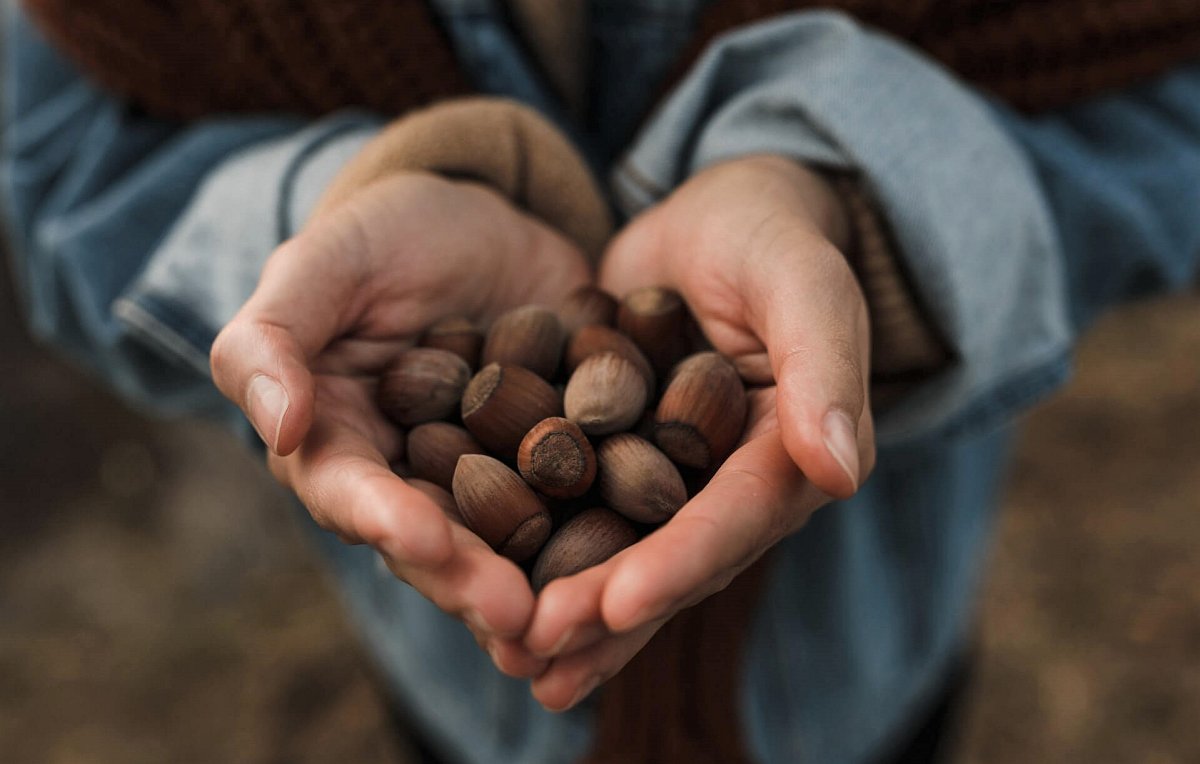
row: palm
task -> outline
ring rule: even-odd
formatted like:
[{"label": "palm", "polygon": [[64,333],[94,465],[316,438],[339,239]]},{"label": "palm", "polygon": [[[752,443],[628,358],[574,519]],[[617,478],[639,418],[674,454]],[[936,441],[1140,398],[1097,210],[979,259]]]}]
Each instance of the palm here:
[{"label": "palm", "polygon": [[269,463],[276,478],[294,490],[319,524],[350,542],[373,545],[394,572],[448,612],[458,614],[490,637],[513,638],[523,631],[533,608],[533,595],[521,571],[460,526],[448,522],[434,501],[393,474],[389,464],[400,454],[403,433],[379,413],[373,398],[378,371],[402,348],[413,344],[425,328],[442,317],[462,315],[483,323],[508,308],[527,303],[555,304],[590,277],[587,264],[574,245],[481,186],[414,174],[380,180],[311,222],[303,232],[272,255],[255,293],[214,344],[213,376],[226,394],[256,414],[250,383],[267,376],[285,391],[286,401],[273,426],[255,422],[271,449]]}]

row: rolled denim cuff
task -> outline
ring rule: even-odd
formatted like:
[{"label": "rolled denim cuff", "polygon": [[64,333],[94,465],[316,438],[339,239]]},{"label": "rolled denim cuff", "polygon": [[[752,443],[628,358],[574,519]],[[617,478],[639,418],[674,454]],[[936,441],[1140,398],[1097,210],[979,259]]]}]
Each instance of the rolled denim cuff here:
[{"label": "rolled denim cuff", "polygon": [[324,120],[287,136],[253,146],[230,157],[207,177],[189,204],[149,260],[143,272],[114,304],[113,311],[129,333],[169,360],[209,376],[209,350],[216,335],[254,291],[263,266],[273,250],[300,227],[317,199],[346,161],[378,130],[377,124],[364,116],[346,114]]}]

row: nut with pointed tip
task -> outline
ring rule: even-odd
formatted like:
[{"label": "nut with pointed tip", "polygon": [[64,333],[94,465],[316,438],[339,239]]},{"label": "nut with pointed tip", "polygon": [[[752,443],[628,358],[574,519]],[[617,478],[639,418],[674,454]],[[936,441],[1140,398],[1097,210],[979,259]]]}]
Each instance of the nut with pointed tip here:
[{"label": "nut with pointed tip", "polygon": [[731,453],[743,434],[747,410],[747,398],[741,378],[733,364],[719,353],[705,352],[688,357],[676,367],[656,410],[654,437],[656,444],[677,464],[703,470],[717,466]]},{"label": "nut with pointed tip", "polygon": [[405,481],[412,487],[423,493],[442,509],[449,519],[461,525],[467,525],[458,509],[456,501],[450,491],[432,482],[416,478],[410,478]]},{"label": "nut with pointed tip", "polygon": [[584,326],[595,325],[612,326],[615,321],[618,305],[617,300],[611,295],[591,285],[586,285],[578,288],[569,294],[558,310],[558,315],[565,333],[569,336]]},{"label": "nut with pointed tip", "polygon": [[622,433],[608,438],[596,449],[598,468],[598,482],[601,498],[614,510],[635,521],[645,523],[657,523],[668,520],[687,502],[687,492],[680,473],[667,457],[651,443],[631,433]]},{"label": "nut with pointed tip", "polygon": [[622,516],[606,508],[596,507],[582,512],[564,524],[548,541],[539,555],[531,576],[534,591],[539,591],[553,579],[571,575],[604,562],[639,539],[637,532]]},{"label": "nut with pointed tip", "polygon": [[643,352],[659,375],[664,376],[687,353],[687,308],[680,294],[673,290],[662,287],[645,287],[629,293],[620,304],[617,319],[617,327],[631,338]]},{"label": "nut with pointed tip", "polygon": [[558,318],[553,312],[537,305],[528,305],[506,311],[496,319],[489,330],[481,354],[481,364],[497,363],[521,366],[548,380],[552,378],[560,362],[564,340],[564,333]]},{"label": "nut with pointed tip", "polygon": [[409,431],[407,438],[407,462],[413,476],[433,483],[445,489],[450,490],[458,458],[464,454],[485,454],[484,449],[468,431],[459,426],[444,422],[429,422],[418,426]]},{"label": "nut with pointed tip", "polygon": [[421,346],[445,350],[461,357],[472,370],[478,367],[480,353],[483,342],[483,334],[470,320],[464,317],[456,316],[443,319],[435,323],[427,329],[421,341]]},{"label": "nut with pointed tip", "polygon": [[629,429],[638,421],[646,407],[647,401],[644,378],[630,361],[615,353],[608,352],[587,357],[573,373],[564,391],[564,407],[567,418],[574,422],[588,435],[606,435]]},{"label": "nut with pointed tip", "polygon": [[541,377],[522,367],[492,363],[480,370],[468,383],[462,397],[462,417],[465,426],[485,449],[506,459],[512,460],[516,458],[519,445],[526,434],[542,419],[563,414],[559,393]]},{"label": "nut with pointed tip", "polygon": [[606,352],[612,352],[622,356],[634,364],[646,380],[647,400],[654,398],[656,387],[656,376],[653,368],[647,358],[630,338],[616,330],[609,327],[597,325],[589,325],[580,329],[573,334],[567,344],[564,361],[568,372],[574,372],[586,358]]},{"label": "nut with pointed tip", "polygon": [[514,472],[498,460],[490,456],[469,454],[460,457],[453,480],[453,496],[466,525],[501,555],[520,563],[536,554],[548,537],[553,525],[548,511],[530,487]]},{"label": "nut with pointed tip", "polygon": [[454,412],[470,377],[470,369],[460,357],[447,351],[429,348],[412,348],[401,352],[382,373],[377,392],[377,402],[380,408],[390,419],[403,426],[410,426],[447,417]]},{"label": "nut with pointed tip", "polygon": [[520,444],[517,461],[520,474],[531,486],[544,495],[558,499],[569,499],[581,496],[591,487],[596,475],[596,459],[592,446],[578,426],[564,417],[552,417],[541,421],[529,431]]}]

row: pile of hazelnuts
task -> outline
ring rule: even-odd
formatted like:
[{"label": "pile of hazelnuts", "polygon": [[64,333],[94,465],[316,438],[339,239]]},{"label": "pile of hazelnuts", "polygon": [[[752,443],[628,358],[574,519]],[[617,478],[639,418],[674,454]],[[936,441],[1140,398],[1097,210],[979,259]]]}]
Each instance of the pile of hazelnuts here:
[{"label": "pile of hazelnuts", "polygon": [[620,301],[592,286],[574,291],[556,312],[531,304],[505,312],[485,332],[465,318],[448,318],[430,327],[416,347],[403,351],[385,368],[376,401],[387,417],[407,431],[405,454],[396,471],[437,502],[452,519],[468,527],[498,553],[526,566],[534,588],[603,562],[673,516],[726,458],[742,436],[747,410],[746,388],[733,364],[722,355],[707,349],[679,293],[655,286],[634,291]]}]

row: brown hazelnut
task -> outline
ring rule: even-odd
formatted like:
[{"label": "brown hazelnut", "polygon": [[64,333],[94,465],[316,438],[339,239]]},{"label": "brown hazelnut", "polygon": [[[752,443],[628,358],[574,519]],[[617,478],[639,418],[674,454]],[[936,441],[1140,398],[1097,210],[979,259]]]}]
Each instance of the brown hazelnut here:
[{"label": "brown hazelnut", "polygon": [[427,329],[420,344],[424,347],[446,350],[460,356],[472,370],[478,367],[480,353],[483,342],[483,333],[466,317],[450,317],[438,321]]},{"label": "brown hazelnut", "polygon": [[501,462],[489,456],[469,454],[460,457],[453,480],[453,496],[466,525],[498,553],[519,563],[533,556],[548,538],[552,525],[549,513],[530,487],[514,472]]},{"label": "brown hazelnut", "polygon": [[564,334],[558,318],[553,312],[537,305],[527,305],[506,312],[497,318],[489,330],[481,354],[481,364],[498,363],[523,367],[550,381],[559,365],[564,339]]},{"label": "brown hazelnut", "polygon": [[580,329],[573,334],[568,342],[565,354],[565,365],[569,373],[574,371],[586,358],[606,352],[613,352],[629,360],[645,378],[648,400],[653,398],[655,393],[656,377],[653,367],[635,343],[628,337],[609,327],[597,325],[589,325]]},{"label": "brown hazelnut", "polygon": [[572,374],[564,392],[564,408],[566,416],[589,435],[607,435],[628,429],[636,423],[647,406],[645,380],[633,364],[616,353],[607,352],[587,357]]},{"label": "brown hazelnut", "polygon": [[687,308],[680,294],[673,290],[661,287],[646,287],[632,292],[623,299],[618,310],[617,327],[631,338],[646,356],[658,374],[663,377],[687,352]]},{"label": "brown hazelnut", "polygon": [[413,348],[401,352],[382,373],[377,393],[377,402],[381,410],[391,419],[402,426],[409,426],[446,417],[454,412],[470,377],[470,370],[465,362],[455,354],[443,350],[428,348]]},{"label": "brown hazelnut", "polygon": [[466,453],[479,454],[484,453],[484,449],[468,431],[459,426],[444,422],[429,422],[418,426],[409,431],[407,438],[407,459],[411,475],[431,482],[448,490],[451,486],[458,458]]},{"label": "brown hazelnut", "polygon": [[743,434],[747,410],[747,398],[741,378],[732,363],[718,353],[704,352],[688,357],[676,367],[657,407],[654,441],[677,464],[703,470],[717,466],[731,453]]},{"label": "brown hazelnut", "polygon": [[522,477],[539,492],[552,498],[569,499],[581,496],[591,487],[596,475],[596,459],[591,444],[577,425],[565,418],[553,417],[541,421],[531,429],[521,442],[518,452],[517,464]]},{"label": "brown hazelnut", "polygon": [[687,501],[687,492],[680,473],[667,457],[651,443],[631,433],[623,433],[606,438],[596,450],[598,466],[598,481],[600,495],[612,509],[637,522],[654,523],[665,521],[675,514]]},{"label": "brown hazelnut", "polygon": [[634,528],[620,515],[604,507],[595,507],[582,512],[564,524],[550,539],[542,549],[531,576],[534,591],[539,591],[553,579],[571,575],[604,562],[622,550],[637,542],[638,535]]},{"label": "brown hazelnut", "polygon": [[611,295],[591,285],[584,285],[570,293],[558,310],[558,315],[565,333],[569,336],[584,326],[593,325],[613,326],[618,306],[617,300]]},{"label": "brown hazelnut", "polygon": [[506,459],[515,460],[521,439],[541,420],[562,414],[561,398],[552,386],[539,376],[521,367],[492,363],[480,370],[468,383],[462,397],[462,418],[466,427],[487,450]]},{"label": "brown hazelnut", "polygon": [[431,482],[416,478],[410,478],[405,481],[412,487],[422,492],[437,504],[452,521],[465,526],[466,524],[459,510],[452,494],[444,488]]}]

